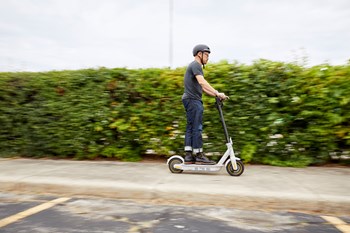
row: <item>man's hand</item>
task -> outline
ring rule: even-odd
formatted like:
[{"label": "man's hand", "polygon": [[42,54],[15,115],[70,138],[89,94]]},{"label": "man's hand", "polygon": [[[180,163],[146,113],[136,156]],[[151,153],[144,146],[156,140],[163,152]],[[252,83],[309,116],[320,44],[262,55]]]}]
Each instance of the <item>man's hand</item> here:
[{"label": "man's hand", "polygon": [[218,93],[217,96],[218,97],[222,100],[225,100],[229,98],[228,96],[227,96],[223,93]]}]

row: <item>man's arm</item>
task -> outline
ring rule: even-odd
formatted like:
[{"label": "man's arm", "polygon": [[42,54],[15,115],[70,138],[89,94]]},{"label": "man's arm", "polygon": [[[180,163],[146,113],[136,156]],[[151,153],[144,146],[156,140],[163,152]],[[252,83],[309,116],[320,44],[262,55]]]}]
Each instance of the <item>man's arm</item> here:
[{"label": "man's arm", "polygon": [[205,79],[202,75],[197,75],[195,76],[199,84],[201,85],[204,92],[211,96],[216,96],[220,98],[221,99],[226,99],[227,97],[224,93],[220,93],[211,86]]},{"label": "man's arm", "polygon": [[202,75],[196,75],[196,78],[199,84],[201,85],[204,92],[211,96],[216,96],[218,93],[219,92],[215,90],[205,79]]}]

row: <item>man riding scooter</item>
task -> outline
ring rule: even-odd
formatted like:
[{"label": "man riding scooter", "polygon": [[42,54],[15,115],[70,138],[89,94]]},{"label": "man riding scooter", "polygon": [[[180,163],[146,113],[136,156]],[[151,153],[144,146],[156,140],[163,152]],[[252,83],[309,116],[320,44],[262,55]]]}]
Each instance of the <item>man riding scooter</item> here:
[{"label": "man riding scooter", "polygon": [[190,63],[184,76],[184,93],[182,97],[182,101],[186,112],[187,121],[185,139],[185,164],[199,164],[212,165],[216,163],[210,160],[204,155],[203,150],[202,132],[203,112],[202,91],[211,96],[217,97],[223,100],[229,98],[223,93],[221,93],[216,90],[205,80],[202,67],[204,68],[208,61],[210,52],[210,48],[206,45],[200,44],[194,47],[193,50],[194,61]]}]

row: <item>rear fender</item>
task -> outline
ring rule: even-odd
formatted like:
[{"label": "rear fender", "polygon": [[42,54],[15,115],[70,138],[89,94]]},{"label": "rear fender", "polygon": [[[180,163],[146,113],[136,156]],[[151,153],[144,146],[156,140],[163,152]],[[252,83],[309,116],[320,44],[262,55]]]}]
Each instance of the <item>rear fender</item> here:
[{"label": "rear fender", "polygon": [[175,156],[171,156],[169,159],[168,157],[167,164],[169,164],[170,160],[176,158],[180,159],[182,162],[183,164],[184,162],[184,158],[183,157],[178,155],[173,155]]}]

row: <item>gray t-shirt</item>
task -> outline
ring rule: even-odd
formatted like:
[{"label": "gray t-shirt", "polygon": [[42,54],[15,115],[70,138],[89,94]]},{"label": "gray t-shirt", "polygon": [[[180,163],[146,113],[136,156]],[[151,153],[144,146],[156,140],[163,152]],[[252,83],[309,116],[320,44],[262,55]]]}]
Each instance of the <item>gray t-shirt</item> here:
[{"label": "gray t-shirt", "polygon": [[187,69],[184,78],[184,93],[182,97],[182,99],[190,99],[201,100],[202,98],[202,88],[200,84],[198,82],[195,76],[200,75],[204,76],[202,67],[198,62],[194,61],[187,67]]}]

